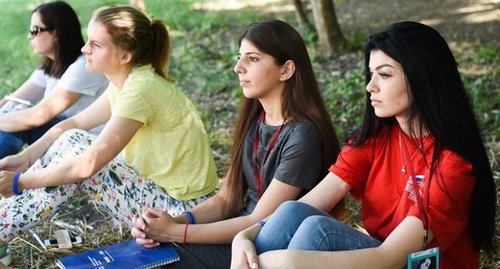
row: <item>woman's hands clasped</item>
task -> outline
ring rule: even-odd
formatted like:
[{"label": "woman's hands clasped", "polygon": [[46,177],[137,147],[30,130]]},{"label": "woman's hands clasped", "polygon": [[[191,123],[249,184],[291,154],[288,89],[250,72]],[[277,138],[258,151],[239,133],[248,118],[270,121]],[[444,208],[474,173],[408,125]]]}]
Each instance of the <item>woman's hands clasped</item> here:
[{"label": "woman's hands clasped", "polygon": [[175,242],[174,238],[170,237],[168,233],[174,225],[180,225],[175,222],[173,217],[168,214],[168,212],[146,207],[142,207],[142,214],[134,216],[133,221],[133,226],[131,230],[131,235],[135,238],[137,243],[142,245],[145,247],[150,248],[158,246],[162,242]]}]

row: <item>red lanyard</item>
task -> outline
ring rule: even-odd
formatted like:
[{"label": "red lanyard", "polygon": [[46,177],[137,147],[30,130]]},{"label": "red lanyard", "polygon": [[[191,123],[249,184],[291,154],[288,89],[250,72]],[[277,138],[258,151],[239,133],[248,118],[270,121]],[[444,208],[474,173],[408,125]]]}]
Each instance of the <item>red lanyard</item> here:
[{"label": "red lanyard", "polygon": [[402,143],[405,151],[406,156],[409,161],[409,165],[412,181],[413,187],[417,200],[418,205],[420,210],[420,214],[421,214],[423,218],[424,232],[424,239],[422,247],[424,249],[426,248],[428,239],[428,218],[426,213],[427,203],[427,198],[429,189],[430,182],[424,182],[425,190],[424,194],[424,198],[421,197],[414,169],[410,159],[410,155],[406,145],[406,143]]},{"label": "red lanyard", "polygon": [[265,110],[262,110],[257,125],[255,134],[253,151],[254,165],[254,176],[259,198],[263,195],[262,184],[262,169],[271,151],[274,146],[279,135],[283,125],[280,125],[273,137],[268,147],[265,155],[261,165],[261,171],[259,174],[258,163],[258,159],[257,155],[259,146],[259,135],[260,125],[263,119],[265,114]]}]

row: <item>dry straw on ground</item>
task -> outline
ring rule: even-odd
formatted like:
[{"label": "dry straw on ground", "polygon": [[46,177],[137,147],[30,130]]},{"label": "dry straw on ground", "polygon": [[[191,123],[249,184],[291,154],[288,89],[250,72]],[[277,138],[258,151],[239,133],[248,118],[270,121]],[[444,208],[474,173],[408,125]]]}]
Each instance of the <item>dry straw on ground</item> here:
[{"label": "dry straw on ground", "polygon": [[[88,200],[83,194],[73,198],[70,203],[63,207],[60,212],[42,224],[32,228],[26,233],[9,243],[9,247],[12,251],[14,260],[9,268],[17,268],[21,269],[30,268],[58,268],[56,264],[57,258],[108,245],[124,241],[131,238],[129,229],[115,224],[110,215],[104,212],[90,200]],[[37,237],[43,242],[44,239],[54,238],[54,231],[63,229],[67,230],[71,236],[80,236],[83,241],[81,244],[75,245],[70,249],[61,249],[54,247],[44,248],[37,239]]]}]

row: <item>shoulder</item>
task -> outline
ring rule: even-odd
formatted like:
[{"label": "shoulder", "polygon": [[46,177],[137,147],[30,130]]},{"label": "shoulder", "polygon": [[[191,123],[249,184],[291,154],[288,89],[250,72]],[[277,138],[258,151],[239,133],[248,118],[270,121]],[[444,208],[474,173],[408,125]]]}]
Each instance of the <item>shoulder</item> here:
[{"label": "shoulder", "polygon": [[183,94],[174,83],[169,82],[155,73],[151,66],[142,66],[134,69],[127,78],[123,86],[123,89],[120,94],[121,99],[127,98],[136,100],[141,99],[152,106],[168,109],[181,106],[185,103]]},{"label": "shoulder", "polygon": [[47,82],[51,77],[50,76],[45,74],[43,70],[40,68],[38,68],[34,70],[29,79],[29,81],[39,86],[44,87],[46,86]]},{"label": "shoulder", "polygon": [[68,68],[68,69],[72,68],[73,69],[85,69],[86,60],[84,55],[82,53]]},{"label": "shoulder", "polygon": [[104,74],[90,73],[86,68],[86,60],[84,55],[80,55],[66,70],[60,80],[70,79],[71,80],[77,80],[82,81],[87,83],[94,80],[99,81],[100,84],[108,81]]},{"label": "shoulder", "polygon": [[379,133],[372,137],[366,139],[362,144],[356,145],[352,137],[342,149],[340,155],[341,153],[341,159],[346,158],[347,156],[351,156],[348,158],[354,158],[359,161],[363,159],[364,160],[370,163],[376,158],[379,157],[393,154],[393,148],[398,142],[398,129],[391,126],[387,126],[382,128]]},{"label": "shoulder", "polygon": [[297,121],[286,123],[283,132],[284,134],[282,140],[287,147],[302,148],[302,150],[310,150],[314,151],[321,145],[321,141],[320,137],[319,132],[315,126],[309,123],[305,122]]},{"label": "shoulder", "polygon": [[440,173],[444,175],[469,176],[473,176],[473,167],[471,163],[466,160],[460,155],[452,151],[448,150],[443,150],[440,156],[438,166]]},{"label": "shoulder", "polygon": [[142,66],[137,66],[132,69],[127,79],[130,80],[152,80],[161,79],[165,81],[166,82],[163,78],[156,74],[152,66],[150,65],[144,65]]},{"label": "shoulder", "polygon": [[[154,70],[151,65],[143,65],[145,66],[140,66],[133,69],[127,78],[125,82],[124,87],[131,88],[138,88],[146,90],[157,91],[161,91],[177,89],[176,88],[175,84],[168,81],[162,77],[157,74]],[[150,86],[154,85],[154,87]]]},{"label": "shoulder", "polygon": [[319,133],[316,127],[312,124],[308,122],[300,121],[292,121],[284,125],[287,127],[288,131],[291,135],[298,136],[308,136],[312,135],[315,136],[319,136]]}]

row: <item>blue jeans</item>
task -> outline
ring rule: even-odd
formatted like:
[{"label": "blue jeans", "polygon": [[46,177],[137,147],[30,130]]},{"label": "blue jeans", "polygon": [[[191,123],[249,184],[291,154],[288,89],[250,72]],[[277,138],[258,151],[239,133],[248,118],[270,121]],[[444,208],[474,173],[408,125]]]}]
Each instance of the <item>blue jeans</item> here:
[{"label": "blue jeans", "polygon": [[21,150],[25,143],[28,144],[32,144],[37,140],[54,125],[63,120],[63,117],[56,117],[47,123],[38,127],[29,130],[11,133],[4,132],[0,131],[0,159],[1,159],[7,156],[17,154]]},{"label": "blue jeans", "polygon": [[266,223],[254,241],[255,246],[258,254],[271,250],[284,249],[310,250],[325,251],[335,251],[359,249],[375,247],[381,245],[380,241],[364,233],[359,231],[348,225],[333,218],[326,213],[307,204],[295,201],[287,201],[280,206]]}]

